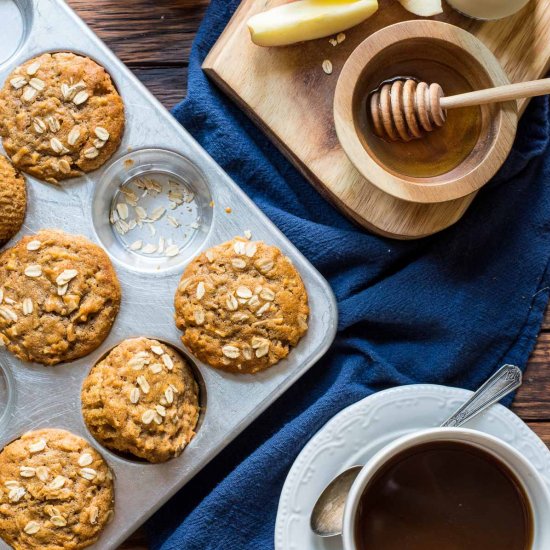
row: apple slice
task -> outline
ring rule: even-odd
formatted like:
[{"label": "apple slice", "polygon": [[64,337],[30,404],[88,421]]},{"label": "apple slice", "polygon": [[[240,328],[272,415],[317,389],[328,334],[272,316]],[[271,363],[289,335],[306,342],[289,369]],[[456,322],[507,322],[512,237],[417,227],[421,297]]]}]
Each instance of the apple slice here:
[{"label": "apple slice", "polygon": [[427,17],[443,13],[442,5],[441,0],[398,0],[404,8],[415,15]]},{"label": "apple slice", "polygon": [[329,36],[343,31],[360,23],[377,11],[378,7],[378,0],[298,0],[290,3],[275,7],[267,11],[252,16],[247,23],[253,42],[260,46],[282,46]]}]

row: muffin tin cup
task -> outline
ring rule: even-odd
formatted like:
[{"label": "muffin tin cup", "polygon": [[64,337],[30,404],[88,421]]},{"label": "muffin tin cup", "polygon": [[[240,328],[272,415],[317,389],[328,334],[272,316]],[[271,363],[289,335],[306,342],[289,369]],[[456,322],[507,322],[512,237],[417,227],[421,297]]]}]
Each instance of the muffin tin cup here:
[{"label": "muffin tin cup", "polygon": [[[126,109],[126,130],[118,151],[106,165],[92,173],[54,186],[27,176],[29,203],[24,227],[8,245],[43,228],[57,228],[72,234],[81,234],[106,249],[112,259],[122,287],[122,301],[119,314],[108,337],[94,352],[78,360],[53,367],[23,363],[0,347],[0,448],[29,430],[46,427],[66,429],[87,439],[105,458],[115,473],[116,514],[94,547],[104,550],[115,548],[188,481],[301,376],[325,353],[333,340],[337,325],[337,310],[334,296],[327,282],[132,74],[61,0],[18,0],[27,31],[19,48],[7,63],[0,65],[1,83],[17,65],[44,52],[71,51],[90,57],[107,69],[124,101]],[[191,259],[206,248],[243,234],[250,230],[253,240],[262,240],[279,248],[290,257],[302,277],[308,293],[310,310],[309,330],[287,358],[269,369],[254,375],[237,375],[216,370],[198,361],[181,343],[181,332],[175,327],[173,299],[181,274]],[[180,351],[196,369],[203,407],[198,433],[180,456],[162,464],[150,464],[121,457],[100,445],[87,430],[81,412],[80,392],[82,384],[93,365],[124,339],[143,336],[161,341]],[[122,181],[150,171],[177,177],[194,191],[199,226],[182,245],[179,255],[168,260],[131,253],[109,223],[109,211]],[[0,549],[9,548],[0,540]]]}]

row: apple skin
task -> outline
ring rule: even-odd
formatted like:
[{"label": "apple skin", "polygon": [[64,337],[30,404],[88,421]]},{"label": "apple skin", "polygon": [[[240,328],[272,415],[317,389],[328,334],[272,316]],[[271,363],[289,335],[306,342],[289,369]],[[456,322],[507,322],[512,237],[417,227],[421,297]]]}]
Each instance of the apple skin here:
[{"label": "apple skin", "polygon": [[398,0],[405,9],[414,14],[419,16],[428,17],[439,14],[443,13],[442,5],[441,0]]},{"label": "apple skin", "polygon": [[275,7],[269,10],[252,16],[247,23],[253,43],[266,47],[283,46],[330,36],[348,29],[362,22],[376,12],[378,8],[378,0],[297,0],[297,1]]}]

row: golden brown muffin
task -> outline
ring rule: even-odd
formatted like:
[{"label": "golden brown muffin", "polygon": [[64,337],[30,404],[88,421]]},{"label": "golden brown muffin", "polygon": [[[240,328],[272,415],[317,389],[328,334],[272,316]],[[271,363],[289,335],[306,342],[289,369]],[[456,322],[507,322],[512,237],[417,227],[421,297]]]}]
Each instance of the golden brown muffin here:
[{"label": "golden brown muffin", "polygon": [[0,135],[4,138],[3,145],[15,166],[36,177],[54,183],[97,169],[111,157],[118,147],[123,136],[125,120],[123,103],[106,70],[90,59],[70,53],[47,53],[26,62],[14,70],[8,77],[0,96]]},{"label": "golden brown muffin", "polygon": [[102,530],[112,517],[114,505],[114,493],[112,473],[101,455],[82,438],[63,430],[55,429],[42,429],[27,433],[4,448],[0,454],[0,538],[17,550],[39,549],[44,550],[74,550],[87,547],[96,542]]},{"label": "golden brown muffin", "polygon": [[84,383],[81,396],[83,416],[90,431],[101,444],[113,450],[134,455],[153,463],[163,462],[180,454],[195,434],[194,430],[199,416],[198,387],[191,369],[185,360],[170,347],[157,341],[141,337],[125,340],[111,351],[104,359],[94,366]]},{"label": "golden brown muffin", "polygon": [[0,154],[0,247],[15,235],[21,227],[25,216],[27,200],[25,180],[21,174],[15,170],[13,166],[6,157]]},{"label": "golden brown muffin", "polygon": [[38,362],[47,365],[53,365],[63,361],[70,361],[86,355],[98,347],[107,336],[119,310],[121,295],[120,286],[112,264],[104,251],[84,237],[67,234],[61,231],[46,229],[20,240],[17,244],[0,255],[0,342],[21,360]]},{"label": "golden brown muffin", "polygon": [[307,329],[307,320],[309,312],[307,294],[299,274],[290,261],[278,248],[259,242],[251,242],[238,238],[209,249],[191,262],[183,274],[175,295],[175,314],[176,324],[183,332],[182,341],[200,360],[216,368],[239,373],[253,373],[269,367],[288,355],[291,348],[296,345]]}]

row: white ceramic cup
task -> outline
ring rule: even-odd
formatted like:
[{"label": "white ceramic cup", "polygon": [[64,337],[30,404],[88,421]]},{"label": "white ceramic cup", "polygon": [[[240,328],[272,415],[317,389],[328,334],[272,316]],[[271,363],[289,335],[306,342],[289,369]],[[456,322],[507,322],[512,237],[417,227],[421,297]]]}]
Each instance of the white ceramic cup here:
[{"label": "white ceramic cup", "polygon": [[512,15],[516,13],[525,6],[530,0],[447,0],[448,4],[465,15],[476,19],[489,20],[501,19]]},{"label": "white ceramic cup", "polygon": [[510,445],[495,437],[482,432],[463,428],[435,428],[415,432],[398,439],[383,448],[370,459],[360,472],[352,486],[346,501],[343,524],[343,541],[345,550],[357,550],[355,539],[355,522],[359,502],[365,488],[377,471],[393,457],[405,450],[426,443],[437,441],[447,441],[462,442],[479,448],[493,455],[513,472],[522,485],[529,500],[533,516],[533,541],[531,550],[550,550],[550,491],[544,480],[530,462]]}]

